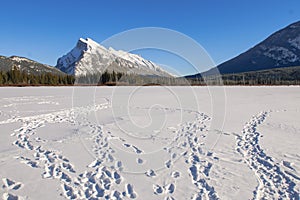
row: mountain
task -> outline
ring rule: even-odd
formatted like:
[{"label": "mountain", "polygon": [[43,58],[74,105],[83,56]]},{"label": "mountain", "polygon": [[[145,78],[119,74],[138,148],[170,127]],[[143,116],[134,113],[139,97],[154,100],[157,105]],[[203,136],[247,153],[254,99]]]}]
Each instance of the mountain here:
[{"label": "mountain", "polygon": [[[247,51],[234,58],[229,60],[206,72],[202,73],[202,75],[209,75],[216,74],[218,69],[221,74],[237,73],[244,72],[253,71],[283,67],[298,66],[300,65],[300,21],[288,26],[276,32],[260,43]],[[194,75],[194,77],[198,75]]]},{"label": "mountain", "polygon": [[112,48],[106,48],[89,38],[86,39],[80,38],[75,48],[74,48],[68,53],[62,57],[58,59],[56,67],[65,73],[77,76],[83,76],[91,74],[103,73],[105,71],[112,72],[112,71],[125,73],[129,74],[130,73],[141,75],[146,75],[165,76],[170,77],[172,75],[157,65],[152,62],[145,59],[138,55],[129,53],[121,50],[115,50]]},{"label": "mountain", "polygon": [[10,57],[0,56],[0,71],[8,71],[14,68],[15,67],[21,71],[26,72],[29,74],[40,75],[40,74],[49,73],[59,75],[63,75],[64,73],[59,70],[58,69],[48,65],[42,64],[37,62],[23,57],[13,56]]}]

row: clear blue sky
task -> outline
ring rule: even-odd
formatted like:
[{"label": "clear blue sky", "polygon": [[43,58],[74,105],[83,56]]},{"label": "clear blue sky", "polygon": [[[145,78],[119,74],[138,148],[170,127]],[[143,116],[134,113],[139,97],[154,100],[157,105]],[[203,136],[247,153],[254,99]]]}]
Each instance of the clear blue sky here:
[{"label": "clear blue sky", "polygon": [[[264,39],[273,32],[294,22],[300,20],[300,0],[290,0],[286,1],[280,0],[196,0],[192,1],[162,0],[112,0],[108,1],[94,0],[81,1],[77,0],[68,1],[58,0],[18,0],[2,0],[0,7],[0,55],[8,56],[15,55],[23,56],[46,64],[55,65],[58,58],[73,48],[80,37],[89,37],[100,42],[115,34],[129,29],[141,27],[162,27],[172,29],[183,33],[194,39],[205,48],[217,64],[227,60],[241,53]],[[177,68],[184,74],[192,73],[191,69]],[[144,56],[151,59],[151,53]],[[163,64],[172,65],[172,61]],[[161,62],[154,58],[155,62]]]}]

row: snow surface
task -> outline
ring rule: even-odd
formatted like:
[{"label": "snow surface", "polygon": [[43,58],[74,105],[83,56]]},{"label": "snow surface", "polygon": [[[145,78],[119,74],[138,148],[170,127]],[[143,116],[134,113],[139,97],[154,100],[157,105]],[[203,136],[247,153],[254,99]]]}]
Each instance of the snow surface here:
[{"label": "snow surface", "polygon": [[[300,181],[300,104],[300,87],[224,87],[226,94],[226,116],[217,108],[225,102],[211,100],[213,92],[220,91],[220,87],[81,87],[41,87],[39,88],[1,88],[0,109],[0,175],[1,181],[0,194],[3,199],[147,199],[299,199]],[[212,129],[215,120],[224,118],[224,126],[219,129]]]},{"label": "snow surface", "polygon": [[74,48],[68,53],[62,57],[58,59],[57,65],[56,67],[69,74],[74,74],[77,76],[82,76],[88,74],[92,74],[104,72],[106,70],[113,70],[117,72],[128,72],[145,75],[173,76],[173,75],[164,70],[159,66],[150,61],[147,60],[138,55],[129,53],[121,50],[115,50],[111,47],[107,49],[101,45],[89,38],[86,39],[80,38],[75,48]]}]

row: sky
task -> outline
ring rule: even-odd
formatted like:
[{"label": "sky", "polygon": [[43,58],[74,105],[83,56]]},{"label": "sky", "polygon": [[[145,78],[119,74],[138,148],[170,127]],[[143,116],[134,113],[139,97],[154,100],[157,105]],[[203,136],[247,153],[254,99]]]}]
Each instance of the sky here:
[{"label": "sky", "polygon": [[[292,23],[300,20],[300,0],[294,0],[285,1],[281,0],[188,0],[183,1],[171,0],[111,0],[107,1],[95,0],[74,0],[70,1],[56,0],[2,0],[0,7],[0,55],[9,56],[15,55],[27,57],[36,61],[54,66],[58,58],[70,51],[76,44],[80,37],[88,37],[100,43],[106,39],[121,32],[135,28],[150,27],[160,27],[174,30],[184,34],[191,38],[201,45],[211,57],[215,64],[219,64],[238,55],[263,40],[274,32]],[[137,52],[144,57],[160,64],[172,67],[181,74],[191,74],[196,71],[186,65],[186,61],[164,52],[144,50]],[[206,66],[209,68],[214,66]]]}]

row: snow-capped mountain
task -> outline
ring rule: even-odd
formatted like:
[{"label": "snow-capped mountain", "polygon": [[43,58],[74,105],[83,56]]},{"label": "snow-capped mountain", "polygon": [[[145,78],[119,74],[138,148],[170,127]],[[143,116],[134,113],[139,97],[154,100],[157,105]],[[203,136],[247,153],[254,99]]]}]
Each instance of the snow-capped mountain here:
[{"label": "snow-capped mountain", "polygon": [[103,73],[106,70],[110,72],[113,71],[118,72],[139,74],[140,75],[145,75],[168,76],[174,76],[164,70],[159,66],[150,61],[147,60],[138,55],[130,53],[120,50],[115,50],[110,47],[108,49],[89,38],[86,39],[80,38],[75,48],[74,48],[68,53],[62,57],[58,59],[56,67],[65,73],[77,76],[83,76],[89,74]]},{"label": "snow-capped mountain", "polygon": [[22,71],[27,73],[30,74],[38,75],[40,74],[49,73],[59,75],[63,75],[64,73],[54,67],[31,60],[27,58],[16,56],[7,57],[3,56],[0,56],[0,71],[8,71],[14,68],[15,67]]},{"label": "snow-capped mountain", "polygon": [[276,32],[260,43],[247,51],[232,59],[221,64],[215,68],[203,73],[205,75],[213,74],[217,73],[216,69],[218,69],[221,74],[235,73],[268,69],[283,67],[300,66],[300,21],[288,26]]}]

